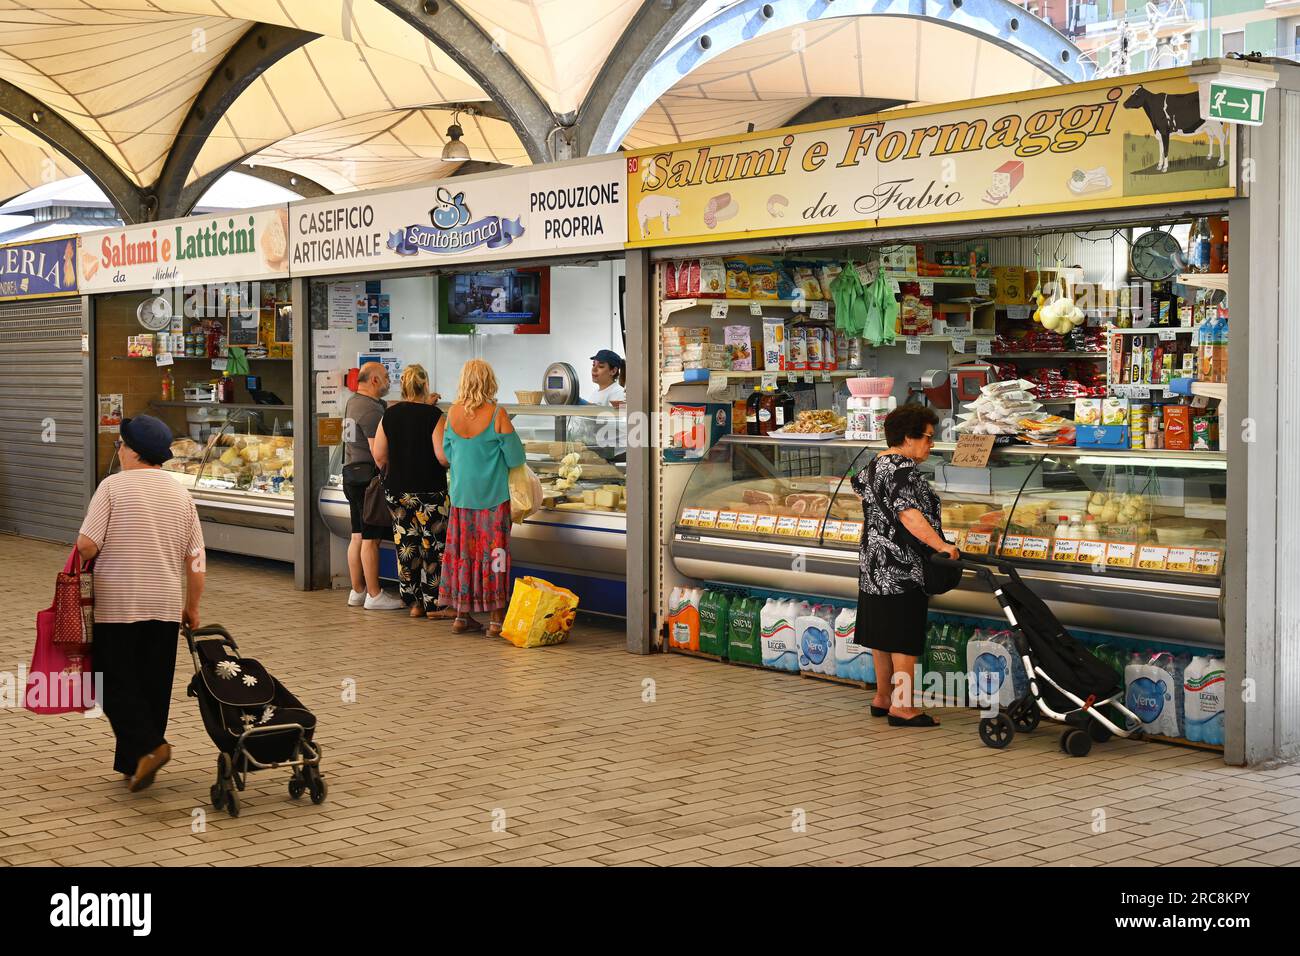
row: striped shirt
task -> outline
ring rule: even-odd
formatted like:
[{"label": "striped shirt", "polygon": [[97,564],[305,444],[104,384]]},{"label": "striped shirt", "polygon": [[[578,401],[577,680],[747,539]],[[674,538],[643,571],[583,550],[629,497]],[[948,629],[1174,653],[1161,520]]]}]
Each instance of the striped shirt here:
[{"label": "striped shirt", "polygon": [[144,468],[116,473],[105,479],[95,492],[79,532],[100,547],[94,565],[94,616],[96,623],[128,623],[147,620],[180,622],[187,570],[192,560],[203,568],[204,550],[202,531],[194,502],[186,489],[160,469]]}]

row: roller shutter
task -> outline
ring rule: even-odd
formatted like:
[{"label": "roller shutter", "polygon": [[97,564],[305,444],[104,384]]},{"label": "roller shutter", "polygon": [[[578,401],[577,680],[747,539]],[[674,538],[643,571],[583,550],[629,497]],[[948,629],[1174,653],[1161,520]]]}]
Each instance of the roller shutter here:
[{"label": "roller shutter", "polygon": [[81,299],[74,298],[22,303],[0,303],[0,531],[66,543],[74,540],[86,505],[87,470],[93,457],[93,436],[86,435],[86,371],[80,342],[83,331]]}]

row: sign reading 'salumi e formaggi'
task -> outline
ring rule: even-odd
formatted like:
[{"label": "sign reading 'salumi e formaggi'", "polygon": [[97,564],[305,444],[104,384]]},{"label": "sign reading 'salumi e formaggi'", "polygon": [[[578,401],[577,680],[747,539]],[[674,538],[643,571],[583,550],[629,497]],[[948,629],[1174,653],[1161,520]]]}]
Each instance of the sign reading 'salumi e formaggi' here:
[{"label": "sign reading 'salumi e formaggi'", "polygon": [[621,250],[626,240],[625,178],[623,157],[616,156],[439,181],[412,187],[351,194],[335,198],[294,203],[291,208],[290,267],[295,274],[318,275],[388,269]]},{"label": "sign reading 'salumi e formaggi'", "polygon": [[28,243],[0,246],[0,301],[74,295],[78,293],[75,261],[77,241],[74,236]]},{"label": "sign reading 'salumi e formaggi'", "polygon": [[283,206],[241,210],[215,215],[206,215],[83,234],[78,268],[82,292],[100,292],[286,277],[288,270],[288,210]]},{"label": "sign reading 'salumi e formaggi'", "polygon": [[1235,195],[1234,141],[1231,126],[1201,116],[1197,89],[1184,70],[1169,71],[979,100],[948,106],[916,108],[768,133],[628,153],[629,246],[647,246],[1009,216],[1218,198]]}]

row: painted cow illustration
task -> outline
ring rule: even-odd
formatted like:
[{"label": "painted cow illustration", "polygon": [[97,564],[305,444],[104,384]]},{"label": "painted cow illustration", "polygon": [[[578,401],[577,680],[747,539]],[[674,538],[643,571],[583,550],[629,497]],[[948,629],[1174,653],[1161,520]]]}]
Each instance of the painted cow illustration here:
[{"label": "painted cow illustration", "polygon": [[1125,109],[1143,109],[1160,144],[1160,156],[1157,168],[1160,172],[1167,171],[1169,163],[1169,144],[1171,135],[1192,136],[1204,127],[1209,140],[1208,159],[1213,157],[1216,141],[1219,148],[1218,166],[1224,166],[1227,134],[1223,123],[1216,120],[1206,121],[1200,116],[1199,93],[1168,94],[1149,91],[1139,84],[1123,103]]}]

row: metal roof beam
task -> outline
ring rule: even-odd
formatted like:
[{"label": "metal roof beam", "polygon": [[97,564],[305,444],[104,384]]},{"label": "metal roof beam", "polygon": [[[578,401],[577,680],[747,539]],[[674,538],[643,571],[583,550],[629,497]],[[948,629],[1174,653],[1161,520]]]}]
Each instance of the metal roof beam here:
[{"label": "metal roof beam", "polygon": [[297,193],[304,198],[315,198],[333,195],[331,190],[311,179],[293,171],[277,167],[242,163],[229,168],[226,172],[235,172],[257,178]]},{"label": "metal roof beam", "polygon": [[7,80],[0,79],[0,112],[40,138],[80,167],[103,191],[126,223],[143,222],[153,217],[149,198],[101,149],[56,110]]},{"label": "metal roof beam", "polygon": [[[580,155],[589,155],[594,142],[608,143],[619,120],[641,81],[677,33],[708,0],[644,0],[604,62],[579,111],[577,123],[578,151]],[[609,148],[617,149],[618,143]]]},{"label": "metal roof beam", "polygon": [[451,0],[376,0],[379,4],[409,24],[444,51],[474,79],[502,111],[515,130],[532,161],[536,163],[547,162],[556,157],[549,141],[559,125],[553,112],[501,46]]},{"label": "metal roof beam", "polygon": [[[150,190],[156,199],[154,219],[166,219],[187,215],[201,194],[185,188],[185,183],[199,154],[212,131],[243,92],[269,68],[285,56],[316,38],[317,34],[273,24],[256,23],[230,48],[193,101],[177,133],[158,179]],[[222,175],[236,164],[237,160],[219,171]]]},{"label": "metal roof beam", "polygon": [[908,101],[894,99],[861,97],[821,97],[796,113],[780,125],[784,127],[831,121],[849,117],[871,115],[902,104]]}]

